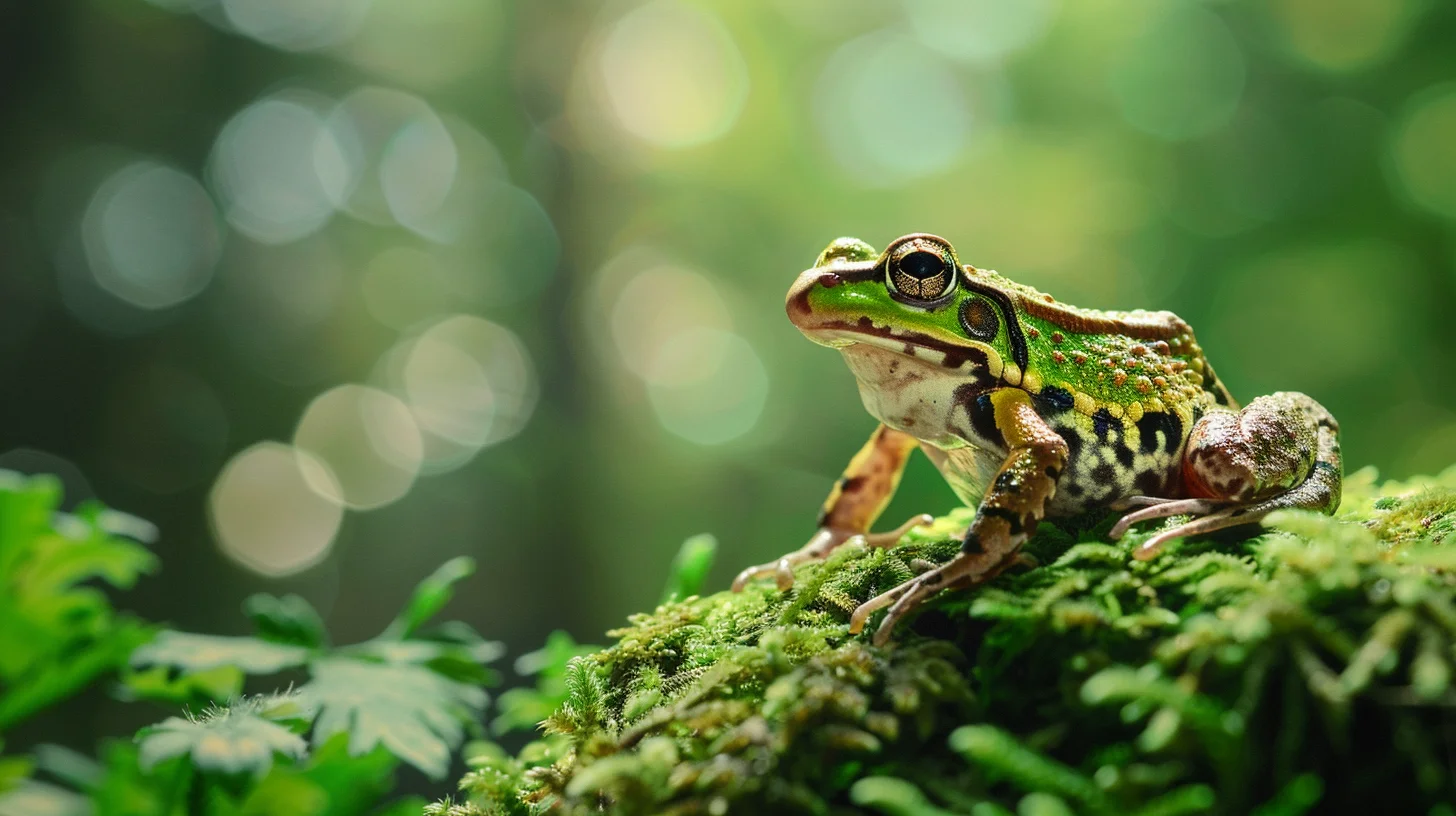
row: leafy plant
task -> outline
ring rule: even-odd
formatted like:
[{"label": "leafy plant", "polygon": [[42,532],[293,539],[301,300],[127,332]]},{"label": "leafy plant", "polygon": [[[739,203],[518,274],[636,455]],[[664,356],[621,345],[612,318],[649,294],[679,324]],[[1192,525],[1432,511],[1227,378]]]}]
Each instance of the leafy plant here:
[{"label": "leafy plant", "polygon": [[[452,753],[482,718],[488,697],[481,687],[495,678],[484,666],[499,656],[500,648],[459,621],[427,631],[422,628],[451,598],[454,584],[474,571],[471,560],[457,557],[420,583],[409,603],[380,636],[359,644],[331,648],[317,613],[300,597],[253,596],[245,606],[258,632],[257,637],[227,637],[165,631],[132,654],[131,665],[141,671],[131,688],[139,695],[174,700],[190,678],[208,677],[211,690],[230,682],[229,697],[240,693],[244,676],[272,675],[288,669],[304,669],[310,678],[294,692],[273,697],[244,699],[196,718],[173,718],[138,735],[144,770],[174,756],[187,756],[195,768],[206,772],[266,774],[275,756],[296,760],[343,734],[348,755],[358,757],[379,749],[437,779],[447,773]],[[167,672],[165,679],[145,670],[159,667]]]},{"label": "leafy plant", "polygon": [[140,543],[121,534],[125,530],[148,538],[153,531],[144,523],[87,502],[70,515],[57,512],[63,496],[59,480],[46,476],[28,478],[9,471],[0,471],[0,735],[45,708],[77,692],[97,677],[123,665],[133,648],[150,637],[151,629],[133,617],[116,613],[103,591],[87,584],[93,580],[122,589],[131,588],[140,576],[156,570],[156,558]]},{"label": "leafy plant", "polygon": [[[501,650],[462,622],[430,624],[474,566],[468,558],[452,559],[421,583],[402,611],[380,635],[360,644],[332,647],[318,612],[298,596],[253,595],[243,606],[257,633],[251,637],[220,637],[161,629],[115,611],[98,583],[126,589],[158,565],[138,540],[153,534],[145,523],[88,503],[70,515],[57,513],[62,495],[57,480],[0,472],[0,732],[103,677],[120,674],[126,697],[180,705],[181,712],[141,731],[134,741],[109,742],[98,761],[57,746],[39,746],[31,756],[0,757],[0,816],[149,814],[215,816],[283,813],[322,816],[419,813],[426,803],[409,797],[381,807],[402,762],[438,779],[448,771],[453,753],[482,720],[494,674],[486,667]],[[301,672],[306,679],[294,690],[245,697],[247,679]]]},{"label": "leafy plant", "polygon": [[956,511],[891,551],[845,546],[824,563],[801,566],[788,594],[767,585],[701,598],[678,594],[651,613],[633,616],[606,650],[565,660],[551,687],[566,692],[540,738],[513,757],[488,744],[472,752],[460,799],[436,803],[430,813],[452,815],[555,813],[679,814],[751,811],[828,813],[857,806],[889,814],[1235,813],[1296,814],[1331,805],[1375,811],[1447,814],[1456,792],[1444,712],[1456,699],[1451,672],[1456,655],[1456,472],[1455,467],[1436,479],[1379,485],[1368,469],[1347,479],[1344,508],[1336,518],[1288,512],[1272,518],[1263,534],[1182,541],[1149,563],[1131,557],[1148,530],[1115,544],[1104,540],[1109,518],[1043,526],[1027,550],[1045,566],[1004,576],[986,588],[939,596],[883,649],[847,632],[847,617],[857,603],[954,554],[969,511]]}]

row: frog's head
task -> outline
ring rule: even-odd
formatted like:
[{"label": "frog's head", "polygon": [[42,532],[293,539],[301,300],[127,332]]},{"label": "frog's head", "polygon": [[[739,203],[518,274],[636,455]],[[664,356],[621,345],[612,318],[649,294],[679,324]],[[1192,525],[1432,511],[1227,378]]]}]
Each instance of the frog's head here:
[{"label": "frog's head", "polygon": [[869,346],[971,376],[987,374],[999,378],[1006,363],[1025,368],[1025,344],[1014,353],[1021,330],[1009,295],[971,267],[962,267],[950,242],[932,234],[912,234],[897,239],[879,254],[865,242],[852,238],[838,238],[822,252],[813,267],[800,274],[787,294],[786,307],[789,318],[811,341],[847,351],[857,346]]}]

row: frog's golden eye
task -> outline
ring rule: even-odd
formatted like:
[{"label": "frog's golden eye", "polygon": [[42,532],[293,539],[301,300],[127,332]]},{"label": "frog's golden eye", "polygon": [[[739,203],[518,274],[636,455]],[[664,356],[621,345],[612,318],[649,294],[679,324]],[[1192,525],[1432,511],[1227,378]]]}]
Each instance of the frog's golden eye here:
[{"label": "frog's golden eye", "polygon": [[891,291],[912,303],[921,305],[940,300],[953,292],[956,285],[958,264],[948,243],[932,236],[909,236],[893,245],[888,251],[886,262],[886,281]]}]

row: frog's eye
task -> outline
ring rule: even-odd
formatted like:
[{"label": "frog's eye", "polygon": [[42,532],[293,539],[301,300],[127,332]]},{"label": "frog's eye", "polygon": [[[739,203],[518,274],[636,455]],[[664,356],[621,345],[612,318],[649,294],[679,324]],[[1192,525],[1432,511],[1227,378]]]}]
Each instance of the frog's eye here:
[{"label": "frog's eye", "polygon": [[956,285],[958,264],[949,244],[932,236],[911,236],[898,242],[889,249],[886,264],[886,282],[892,291],[911,303],[922,305],[944,298],[953,292]]}]

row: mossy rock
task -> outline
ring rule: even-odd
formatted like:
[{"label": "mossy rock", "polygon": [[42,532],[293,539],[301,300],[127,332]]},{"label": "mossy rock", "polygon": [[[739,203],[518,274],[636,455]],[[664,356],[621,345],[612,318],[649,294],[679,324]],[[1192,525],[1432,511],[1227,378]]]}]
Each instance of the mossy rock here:
[{"label": "mossy rock", "polygon": [[559,648],[538,689],[504,699],[505,722],[521,722],[520,711],[556,709],[543,724],[545,735],[512,758],[488,742],[475,746],[460,800],[431,806],[436,814],[714,814],[737,813],[1037,814],[1378,812],[1452,814],[1453,788],[1452,665],[1456,658],[1456,467],[1439,477],[1379,485],[1369,469],[1347,479],[1345,504],[1335,517],[1283,512],[1257,531],[1178,542],[1149,562],[1130,555],[1147,531],[1113,544],[1104,540],[1111,518],[1043,526],[1026,550],[1045,566],[1003,576],[985,588],[937,596],[882,649],[846,631],[855,604],[954,554],[970,511],[955,512],[889,551],[842,547],[827,563],[801,567],[788,594],[768,585],[669,602],[612,633],[616,645],[581,657]]}]

